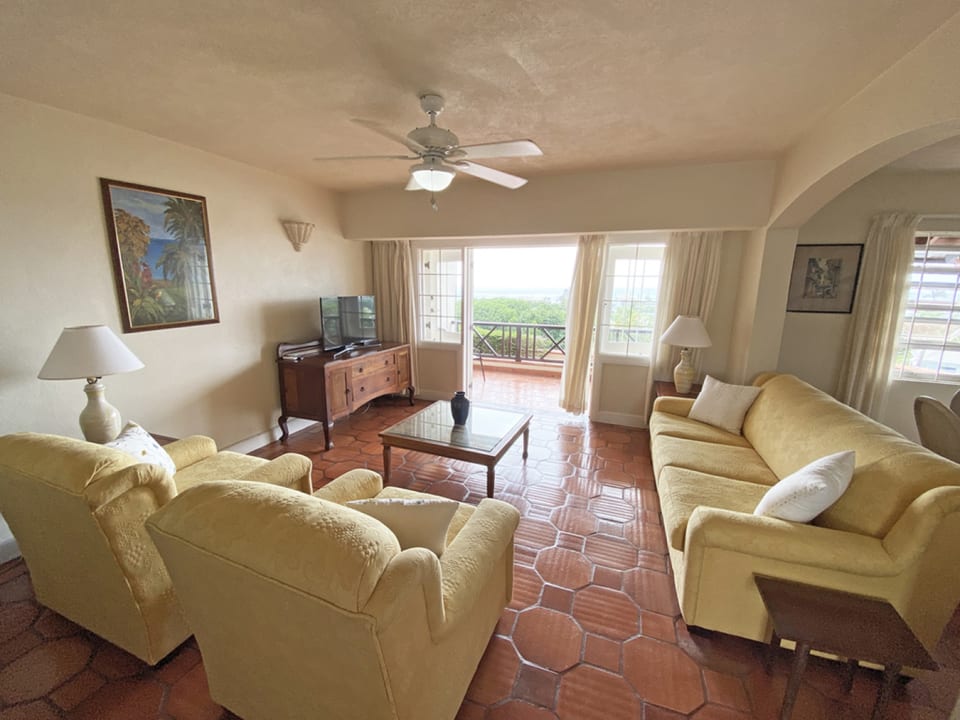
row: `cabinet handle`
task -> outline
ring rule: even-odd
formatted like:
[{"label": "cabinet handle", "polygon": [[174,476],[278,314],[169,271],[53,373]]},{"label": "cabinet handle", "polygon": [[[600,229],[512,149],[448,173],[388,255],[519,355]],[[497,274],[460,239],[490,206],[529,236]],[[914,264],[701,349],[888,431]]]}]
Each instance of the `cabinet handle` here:
[{"label": "cabinet handle", "polygon": [[360,392],[364,392],[365,391],[365,387],[361,386],[360,388]]}]

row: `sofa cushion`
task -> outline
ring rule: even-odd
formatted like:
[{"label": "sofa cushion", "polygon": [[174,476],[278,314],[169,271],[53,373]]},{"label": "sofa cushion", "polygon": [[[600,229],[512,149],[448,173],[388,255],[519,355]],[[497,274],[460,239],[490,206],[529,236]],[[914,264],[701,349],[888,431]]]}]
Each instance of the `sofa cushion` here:
[{"label": "sofa cushion", "polygon": [[216,454],[215,458],[196,463],[179,469],[174,477],[177,488],[180,492],[206,481],[220,480],[243,479],[244,475],[266,463],[265,459],[229,451],[221,451]]},{"label": "sofa cushion", "polygon": [[743,436],[725,431],[707,424],[668,412],[658,410],[659,400],[655,405],[649,424],[649,431],[652,439],[661,436],[669,436],[694,440],[721,445],[728,445],[742,447],[750,447],[749,443]]},{"label": "sofa cushion", "polygon": [[755,515],[774,517],[785,520],[805,523],[812,520],[838,500],[850,484],[855,466],[855,451],[845,451],[821,458],[779,481],[766,492],[754,511]]},{"label": "sofa cushion", "polygon": [[412,498],[380,498],[352,500],[344,503],[349,507],[374,517],[388,527],[396,536],[403,550],[415,547],[425,547],[438,556],[442,555],[445,548],[446,534],[450,523],[459,506],[457,501],[436,497]]},{"label": "sofa cushion", "polygon": [[882,458],[915,449],[915,445],[891,429],[874,421],[823,392],[790,375],[776,375],[763,384],[763,390],[746,415],[742,433],[778,477],[785,477],[825,455],[852,449],[856,451],[858,467],[872,463]]},{"label": "sofa cushion", "polygon": [[727,384],[708,375],[705,379],[700,393],[694,402],[688,416],[692,419],[701,421],[735,434],[740,434],[745,415],[761,391],[760,387]]},{"label": "sofa cushion", "polygon": [[719,444],[669,436],[660,436],[651,449],[655,474],[658,478],[665,466],[673,466],[696,470],[707,474],[721,476],[768,486],[774,485],[779,480],[752,448]]},{"label": "sofa cushion", "polygon": [[912,450],[857,467],[848,488],[841,498],[813,521],[815,525],[882,538],[886,535],[913,501],[928,490],[943,486],[957,486],[960,482],[957,465],[912,443]]},{"label": "sofa cushion", "polygon": [[751,514],[767,489],[764,485],[741,481],[677,467],[670,466],[664,468],[657,486],[666,534],[671,547],[680,551],[684,550],[686,527],[692,513],[698,506],[707,506]]}]

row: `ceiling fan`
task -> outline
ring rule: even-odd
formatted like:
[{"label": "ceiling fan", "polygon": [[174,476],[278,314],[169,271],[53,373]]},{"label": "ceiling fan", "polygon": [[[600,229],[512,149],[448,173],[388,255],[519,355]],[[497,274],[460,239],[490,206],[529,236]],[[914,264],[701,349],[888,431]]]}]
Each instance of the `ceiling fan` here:
[{"label": "ceiling fan", "polygon": [[420,160],[410,168],[411,176],[405,190],[425,190],[435,193],[445,190],[451,183],[456,173],[464,173],[513,190],[526,184],[526,179],[473,162],[476,159],[535,156],[543,155],[542,151],[533,141],[526,139],[470,145],[460,145],[457,136],[449,130],[436,126],[436,118],[444,109],[444,100],[440,95],[428,93],[420,96],[420,106],[430,119],[429,126],[415,128],[404,137],[372,121],[353,119],[355,123],[405,146],[413,155],[350,156],[329,158],[314,158],[319,161],[334,160],[378,159]]}]

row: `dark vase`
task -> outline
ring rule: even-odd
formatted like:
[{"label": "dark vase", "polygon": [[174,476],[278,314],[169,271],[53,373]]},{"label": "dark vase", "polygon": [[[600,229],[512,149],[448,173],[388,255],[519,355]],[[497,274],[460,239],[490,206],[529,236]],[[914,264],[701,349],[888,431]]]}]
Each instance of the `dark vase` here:
[{"label": "dark vase", "polygon": [[464,425],[469,414],[470,402],[466,396],[464,391],[457,391],[450,402],[451,410],[455,425]]}]

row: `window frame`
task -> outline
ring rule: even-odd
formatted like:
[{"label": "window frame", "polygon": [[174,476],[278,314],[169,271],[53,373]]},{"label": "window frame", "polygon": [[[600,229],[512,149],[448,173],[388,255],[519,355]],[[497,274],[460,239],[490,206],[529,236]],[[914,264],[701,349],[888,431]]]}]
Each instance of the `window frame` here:
[{"label": "window frame", "polygon": [[[960,231],[938,231],[920,230],[915,233],[913,259],[898,329],[897,340],[890,375],[891,381],[954,384],[960,382],[960,361],[953,373],[943,371],[945,353],[955,353],[960,359],[960,338],[953,342],[949,340],[951,329],[960,334]],[[923,353],[930,352],[936,356],[936,366],[932,374],[908,374],[904,363],[911,352],[920,352],[923,363]],[[931,250],[936,238],[952,238],[955,244],[944,244],[943,259],[953,255],[954,268],[945,269],[930,261]],[[946,324],[943,342],[913,339],[918,325],[923,325],[925,320],[928,325]],[[922,301],[924,290],[939,289],[953,292],[952,304],[945,304]],[[940,319],[932,317],[917,318],[917,313],[946,313],[946,318]],[[937,278],[952,277],[952,288],[949,283],[923,282],[929,277],[932,281]]]},{"label": "window frame", "polygon": [[[464,328],[463,315],[464,287],[464,267],[466,260],[466,251],[465,247],[449,246],[417,248],[416,297],[416,336],[418,345],[446,349],[463,345]],[[424,273],[425,256],[429,253],[436,253],[440,264],[444,262],[444,253],[457,253],[459,257],[456,272],[445,272],[440,268],[434,273]],[[428,339],[424,337],[424,321],[428,318],[438,318],[441,322],[450,321],[456,325],[457,331],[446,330],[440,327],[441,338],[437,339]],[[444,298],[454,298],[454,308],[459,303],[459,313],[446,314],[441,307],[436,313],[428,314],[424,313],[424,298],[438,297],[438,303],[442,305]],[[425,278],[434,277],[439,284],[436,292],[431,293],[425,290],[424,285]],[[451,282],[456,292],[452,295],[445,291],[450,289]],[[447,333],[450,337],[445,340],[441,333]]]},{"label": "window frame", "polygon": [[[667,243],[660,237],[655,240],[609,243],[606,254],[595,325],[595,354],[606,361],[641,366],[649,366],[651,361],[658,304],[663,275],[663,262]],[[647,262],[656,261],[659,265],[656,273],[643,273],[639,275],[641,282],[652,277],[656,277],[656,283],[652,289],[652,300],[631,299],[626,302],[633,304],[644,302],[652,303],[652,313],[650,317],[650,343],[645,352],[634,354],[629,353],[630,340],[623,343],[624,351],[620,351],[606,343],[604,335],[606,330],[612,327],[624,327],[630,329],[631,325],[621,326],[608,322],[612,304],[620,302],[614,296],[616,277],[628,277],[628,292],[633,298],[633,290],[638,276],[635,271],[627,275],[617,275],[614,269],[616,260],[626,260],[640,263],[645,270]]]}]

